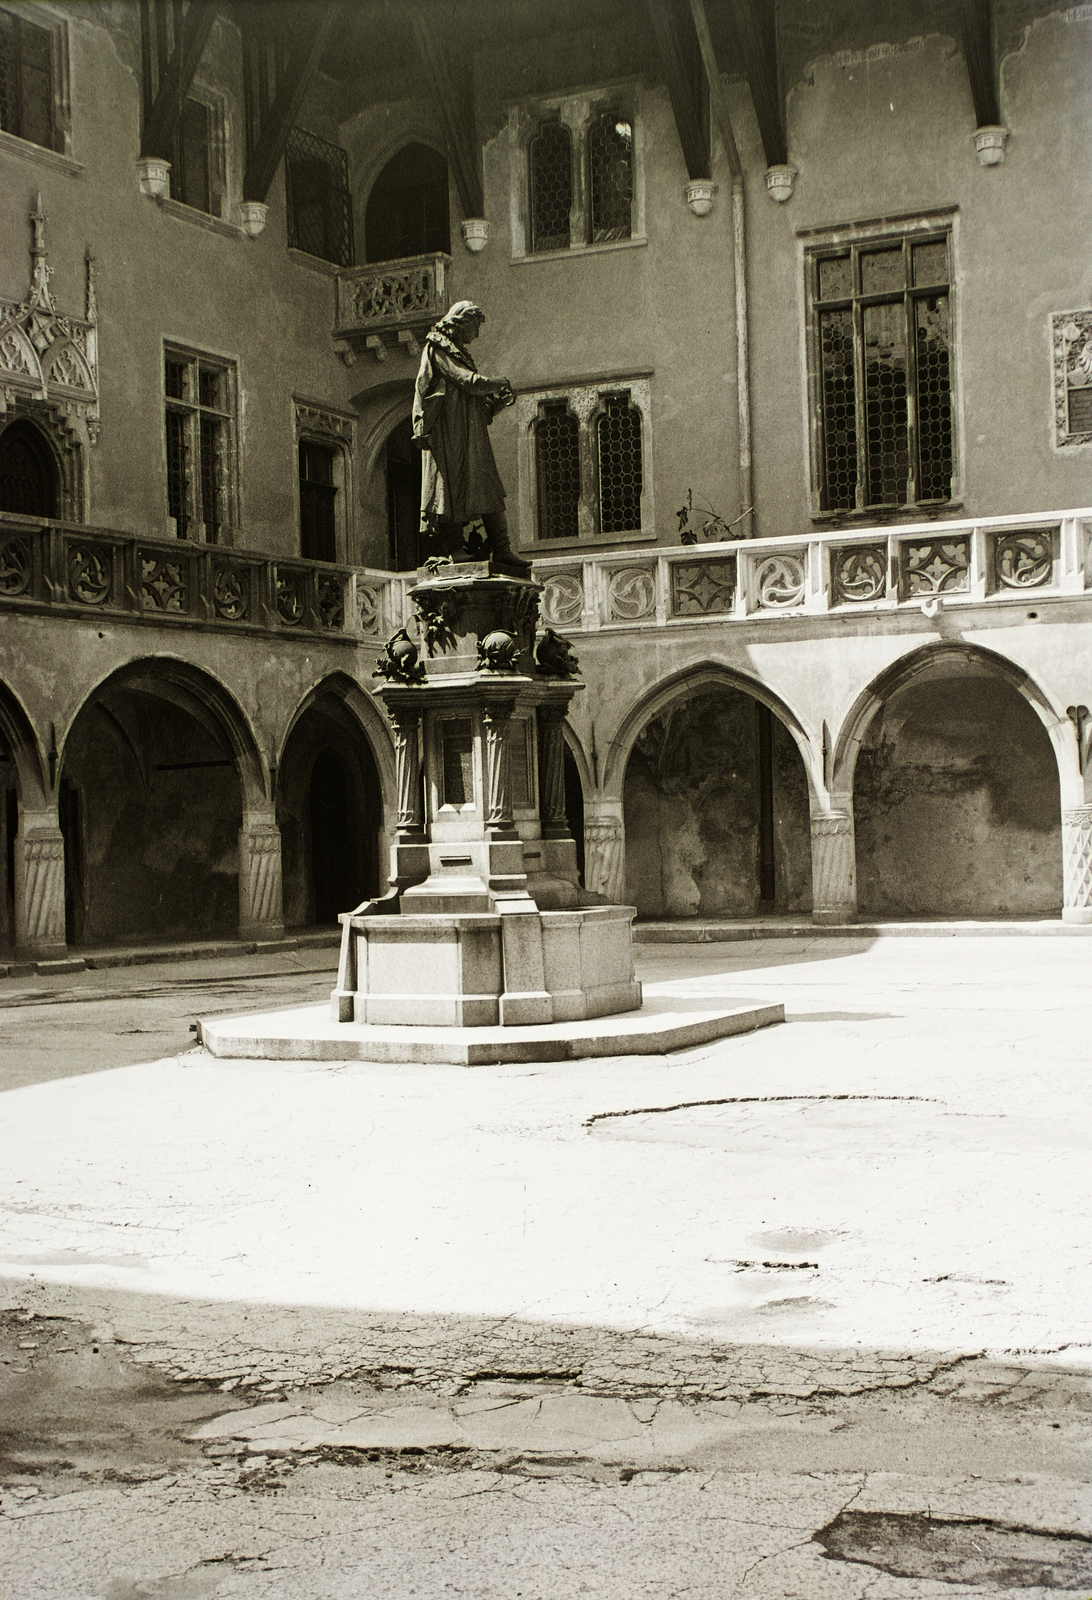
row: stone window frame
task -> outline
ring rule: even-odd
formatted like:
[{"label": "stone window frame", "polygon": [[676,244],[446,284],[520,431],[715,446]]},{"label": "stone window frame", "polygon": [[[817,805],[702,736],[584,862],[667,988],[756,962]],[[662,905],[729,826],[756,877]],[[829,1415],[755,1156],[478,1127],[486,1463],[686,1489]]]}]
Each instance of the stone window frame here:
[{"label": "stone window frame", "polygon": [[[203,349],[164,337],[162,342],[160,370],[164,499],[164,538],[180,537],[195,543],[231,547],[236,541],[240,515],[239,470],[239,397],[240,389],[237,359],[233,356]],[[224,424],[221,489],[223,517],[216,540],[192,534],[178,535],[175,523],[169,512],[168,461],[166,418],[168,412],[184,410],[190,420],[188,432],[192,435],[194,423],[200,423],[201,404],[187,400],[180,402],[166,393],[166,365],[168,360],[175,360],[192,369],[202,364],[219,369],[225,385],[225,404],[216,410],[216,417]],[[200,509],[199,467],[196,474],[191,471],[187,492],[192,525],[206,527],[206,518],[196,516]],[[191,460],[199,460],[199,455],[190,444]]]},{"label": "stone window frame", "polygon": [[[1073,390],[1092,391],[1092,307],[1079,310],[1053,313],[1050,319],[1054,444],[1056,449],[1092,445],[1092,429],[1070,430],[1070,394]],[[1088,383],[1070,384],[1069,376],[1073,366],[1073,352],[1076,345],[1080,346],[1076,358],[1089,373]]]},{"label": "stone window frame", "polygon": [[[582,376],[551,385],[518,391],[514,410],[518,436],[518,527],[520,548],[543,556],[593,545],[598,548],[654,541],[656,533],[653,475],[653,450],[651,370],[634,373]],[[534,426],[544,403],[564,401],[577,417],[580,429],[581,492],[578,508],[578,537],[574,539],[540,539],[538,531],[538,489]],[[600,532],[598,466],[596,424],[606,398],[625,393],[641,418],[642,475],[641,528],[606,534]]]},{"label": "stone window frame", "polygon": [[[550,261],[646,245],[646,193],[642,98],[642,86],[637,80],[624,80],[616,83],[510,104],[508,118],[510,161],[509,201],[512,263]],[[590,204],[587,143],[590,126],[603,111],[617,109],[627,116],[633,128],[633,192],[630,236],[625,239],[588,243]],[[573,196],[569,246],[560,249],[533,251],[530,191],[530,145],[544,121],[560,120],[571,132],[573,151]]]},{"label": "stone window frame", "polygon": [[355,564],[356,532],[353,460],[355,441],[355,416],[326,403],[297,395],[292,398],[295,443],[293,458],[293,477],[297,542],[301,536],[302,516],[300,501],[298,463],[300,442],[316,444],[334,451],[334,484],[338,492],[335,504],[336,561],[341,564]]},{"label": "stone window frame", "polygon": [[[808,493],[811,521],[824,525],[881,524],[959,511],[963,502],[965,433],[959,356],[961,344],[961,278],[958,267],[959,249],[959,207],[950,205],[882,218],[798,229],[803,297],[801,322],[802,365],[805,376],[802,394],[805,435],[808,442]],[[818,320],[816,313],[818,261],[845,249],[934,239],[945,235],[949,254],[947,292],[949,299],[949,373],[952,440],[952,470],[949,499],[890,505],[878,504],[831,510],[823,509],[823,449]]]},{"label": "stone window frame", "polygon": [[48,165],[60,165],[69,170],[80,170],[72,160],[72,132],[69,21],[60,8],[40,0],[3,0],[0,9],[48,32],[51,40],[52,70],[52,118],[53,146],[43,146],[5,130],[0,130],[0,147],[26,154],[33,154]]}]

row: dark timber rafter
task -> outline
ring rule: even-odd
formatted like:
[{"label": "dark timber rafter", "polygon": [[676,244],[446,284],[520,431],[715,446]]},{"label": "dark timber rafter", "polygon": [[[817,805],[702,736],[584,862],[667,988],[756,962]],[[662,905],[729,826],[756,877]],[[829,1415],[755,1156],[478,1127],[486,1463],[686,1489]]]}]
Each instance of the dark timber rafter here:
[{"label": "dark timber rafter", "polygon": [[685,0],[647,0],[649,14],[669,92],[688,174],[691,179],[707,179],[711,177],[711,157],[708,106],[709,97],[698,40],[693,21]]},{"label": "dark timber rafter", "polygon": [[217,0],[191,0],[185,11],[177,3],[173,8],[175,31],[174,48],[164,61],[165,21],[165,5],[157,4],[157,39],[161,68],[154,100],[151,99],[151,22],[149,5],[145,2],[141,9],[146,99],[141,144],[141,154],[169,159],[182,105],[189,91],[215,19]]},{"label": "dark timber rafter", "polygon": [[465,217],[482,217],[484,210],[482,159],[476,123],[472,66],[465,50],[436,15],[416,3],[411,9],[413,28],[427,83],[442,125],[447,152]]},{"label": "dark timber rafter", "polygon": [[774,0],[734,0],[734,21],[745,70],[750,86],[766,160],[768,166],[786,164],[788,159],[783,100],[779,81]]},{"label": "dark timber rafter", "polygon": [[977,126],[997,126],[1000,122],[999,100],[994,66],[990,0],[959,0],[959,6],[965,59],[973,98]]},{"label": "dark timber rafter", "polygon": [[328,41],[341,8],[341,0],[323,0],[296,8],[296,20],[283,69],[279,74],[271,102],[261,110],[259,134],[248,155],[243,187],[244,200],[264,202],[318,62]]}]

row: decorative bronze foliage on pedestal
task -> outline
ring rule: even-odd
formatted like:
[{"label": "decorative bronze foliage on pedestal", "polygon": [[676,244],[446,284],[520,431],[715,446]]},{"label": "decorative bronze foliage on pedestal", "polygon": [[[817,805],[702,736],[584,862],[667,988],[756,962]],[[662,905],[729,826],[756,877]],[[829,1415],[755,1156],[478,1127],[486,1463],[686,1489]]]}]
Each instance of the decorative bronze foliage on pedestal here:
[{"label": "decorative bronze foliage on pedestal", "polygon": [[374,677],[384,677],[387,681],[415,685],[423,684],[426,680],[425,670],[419,661],[418,648],[404,628],[393,635],[385,647],[385,655],[378,657]]}]

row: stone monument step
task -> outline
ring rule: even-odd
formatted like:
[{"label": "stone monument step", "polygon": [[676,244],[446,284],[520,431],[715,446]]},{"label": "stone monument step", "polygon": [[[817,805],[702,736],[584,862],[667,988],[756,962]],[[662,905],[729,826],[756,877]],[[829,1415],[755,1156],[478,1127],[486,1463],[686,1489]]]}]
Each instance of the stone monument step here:
[{"label": "stone monument step", "polygon": [[710,1042],[784,1021],[784,1005],[745,1000],[715,1008],[673,997],[650,999],[634,1011],[588,1020],[530,1026],[437,1027],[333,1022],[326,1004],[255,1014],[204,1019],[198,1025],[198,1039],[214,1055],[221,1058],[490,1066],[665,1053]]}]

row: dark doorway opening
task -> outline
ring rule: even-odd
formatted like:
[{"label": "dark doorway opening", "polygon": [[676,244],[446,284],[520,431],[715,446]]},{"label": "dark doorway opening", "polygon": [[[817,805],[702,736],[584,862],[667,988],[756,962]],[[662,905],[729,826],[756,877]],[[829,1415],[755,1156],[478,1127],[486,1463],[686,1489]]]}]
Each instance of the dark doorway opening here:
[{"label": "dark doorway opening", "polygon": [[412,142],[397,153],[381,172],[372,189],[365,212],[365,250],[368,263],[450,251],[450,235],[447,164],[443,156],[426,145]]},{"label": "dark doorway opening", "polygon": [[422,556],[420,537],[421,503],[421,454],[414,444],[411,419],[407,417],[394,428],[388,437],[385,450],[389,554],[392,571],[414,571],[421,564]]},{"label": "dark doorway opening", "polygon": [[298,448],[301,552],[305,559],[336,562],[337,487],[335,481],[335,450],[303,439]]},{"label": "dark doorway opening", "polygon": [[57,516],[57,477],[51,451],[36,428],[30,423],[18,421],[8,426],[0,436],[0,511],[27,516],[53,518]]},{"label": "dark doorway opening", "polygon": [[335,924],[339,912],[349,909],[360,901],[355,898],[357,886],[346,882],[346,867],[352,851],[350,831],[349,775],[345,763],[335,751],[328,749],[319,754],[312,769],[309,796],[309,811],[312,875],[316,924]]}]

